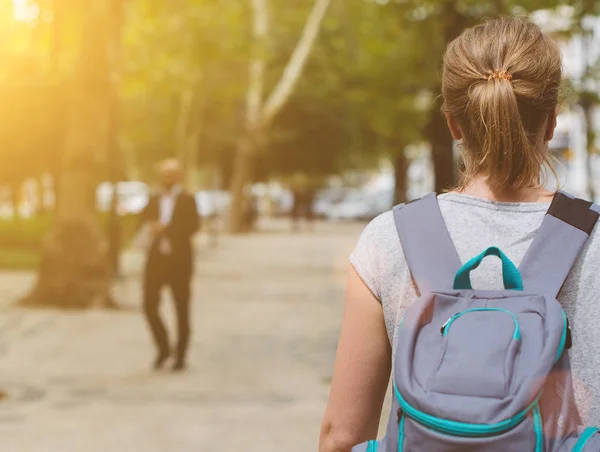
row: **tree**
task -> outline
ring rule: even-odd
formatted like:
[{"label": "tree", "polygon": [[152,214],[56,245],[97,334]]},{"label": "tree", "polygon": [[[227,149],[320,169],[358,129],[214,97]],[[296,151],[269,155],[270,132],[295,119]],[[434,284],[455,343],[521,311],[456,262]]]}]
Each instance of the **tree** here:
[{"label": "tree", "polygon": [[[323,21],[318,41],[313,46],[310,59],[306,64],[304,74],[290,98],[270,127],[269,137],[257,165],[257,173],[261,178],[290,176],[300,171],[313,176],[324,176],[348,170],[376,169],[383,159],[395,161],[397,188],[397,203],[406,199],[407,170],[409,163],[404,153],[405,146],[421,141],[421,132],[429,111],[423,108],[429,97],[422,87],[426,75],[417,68],[427,63],[428,54],[422,51],[422,33],[415,27],[400,26],[398,19],[386,8],[373,2],[337,3],[332,4],[332,12]],[[275,61],[283,61],[290,50],[281,45],[274,57]],[[285,41],[285,34],[277,40]]]},{"label": "tree", "polygon": [[300,77],[324,17],[330,4],[330,0],[316,0],[308,17],[301,37],[285,68],[281,77],[270,95],[264,100],[265,75],[267,60],[264,52],[269,40],[269,20],[266,0],[251,0],[252,16],[252,37],[254,45],[253,55],[249,68],[249,81],[247,95],[244,128],[236,150],[233,178],[231,185],[232,199],[230,211],[230,232],[241,232],[243,219],[245,187],[252,179],[252,169],[253,159],[265,138],[266,129],[288,100]]},{"label": "tree", "polygon": [[[345,3],[339,2],[335,17],[331,15],[325,26],[313,60],[322,61],[323,67],[309,70],[311,75],[303,80],[304,85],[316,85],[314,73],[322,73],[318,81],[328,87],[318,104],[322,109],[331,104],[332,98],[342,114],[348,139],[345,165],[360,169],[379,166],[382,158],[393,161],[397,185],[396,202],[403,202],[406,197],[406,190],[408,162],[405,153],[406,146],[420,141],[422,129],[429,111],[423,108],[428,96],[422,85],[433,77],[418,68],[428,64],[429,55],[422,47],[423,32],[416,27],[405,27],[395,15],[395,11],[376,3],[369,2]],[[321,59],[321,47],[326,50]]]},{"label": "tree", "polygon": [[418,79],[422,80],[419,89],[430,93],[433,100],[430,105],[428,119],[422,131],[424,137],[431,147],[433,164],[435,173],[435,191],[440,192],[451,187],[456,182],[456,167],[453,155],[453,141],[447,127],[445,119],[441,113],[441,80],[442,56],[448,43],[455,38],[466,28],[475,24],[483,18],[506,14],[531,12],[541,8],[552,8],[559,4],[560,0],[529,0],[517,2],[513,0],[498,0],[487,2],[475,0],[409,0],[401,2],[388,2],[381,6],[388,10],[403,28],[416,28],[422,38],[414,43],[419,47],[418,51],[427,57],[419,66],[414,66],[406,70],[414,70]]},{"label": "tree", "polygon": [[31,294],[23,300],[23,304],[75,308],[93,306],[111,306],[112,302],[109,293],[109,281],[110,277],[106,238],[101,229],[95,210],[95,190],[98,156],[104,156],[106,152],[109,111],[108,93],[109,89],[109,1],[97,1],[83,6],[79,11],[81,42],[76,63],[68,84],[69,90],[62,93],[67,96],[69,105],[64,154],[61,171],[60,192],[55,220],[46,240],[37,282]]},{"label": "tree", "polygon": [[55,173],[58,154],[58,137],[60,129],[60,103],[57,98],[57,80],[50,77],[47,71],[49,55],[45,48],[48,42],[46,31],[41,25],[33,27],[28,23],[18,22],[12,19],[12,7],[5,10],[0,6],[0,32],[5,43],[0,51],[0,95],[3,101],[0,107],[0,140],[2,144],[0,155],[5,163],[0,170],[0,183],[11,186],[15,204],[23,181],[27,178],[39,177],[45,172]]},{"label": "tree", "polygon": [[168,157],[177,157],[182,160],[189,190],[198,188],[197,171],[200,166],[231,166],[226,150],[232,147],[240,121],[238,112],[246,89],[243,73],[247,66],[244,59],[248,53],[248,36],[244,26],[248,13],[243,3],[224,0],[182,0],[175,2],[157,2],[153,0],[128,0],[127,25],[124,29],[123,52],[128,56],[123,62],[123,73],[120,95],[122,102],[122,131],[120,139],[128,175],[137,178],[152,180],[156,161]]},{"label": "tree", "polygon": [[594,0],[570,0],[567,4],[573,8],[573,22],[571,26],[570,34],[579,38],[581,43],[583,70],[579,80],[574,80],[575,94],[583,115],[586,133],[587,169],[587,188],[591,200],[596,199],[596,192],[594,180],[594,160],[598,154],[596,144],[598,139],[593,118],[594,111],[600,104],[600,98],[598,80],[600,80],[600,56],[592,50],[594,42],[598,39],[594,31],[594,24],[600,14],[600,4]]},{"label": "tree", "polygon": [[107,142],[107,163],[109,179],[112,183],[113,191],[107,224],[108,251],[111,270],[113,275],[118,275],[120,271],[120,256],[122,233],[120,220],[117,211],[118,207],[117,184],[121,178],[122,168],[122,162],[119,136],[120,132],[120,108],[119,87],[120,83],[122,31],[124,16],[124,0],[110,0],[109,9],[109,20],[110,28],[107,45],[108,59],[108,119]]}]

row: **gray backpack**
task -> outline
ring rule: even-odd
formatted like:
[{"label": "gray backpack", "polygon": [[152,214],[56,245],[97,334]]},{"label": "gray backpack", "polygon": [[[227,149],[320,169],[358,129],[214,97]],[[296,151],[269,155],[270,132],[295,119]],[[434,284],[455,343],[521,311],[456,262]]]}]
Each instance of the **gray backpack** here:
[{"label": "gray backpack", "polygon": [[[435,194],[394,208],[395,221],[409,269],[420,294],[420,299],[407,309],[400,324],[393,374],[393,403],[385,437],[379,441],[373,440],[354,447],[352,452],[507,452],[600,452],[600,431],[596,428],[583,428],[576,406],[567,350],[571,345],[571,335],[567,317],[556,297],[598,220],[600,207],[560,192],[555,197],[536,236],[519,269],[497,247],[491,247],[462,266],[444,223]],[[473,290],[469,273],[491,254],[501,259],[505,291]]]}]

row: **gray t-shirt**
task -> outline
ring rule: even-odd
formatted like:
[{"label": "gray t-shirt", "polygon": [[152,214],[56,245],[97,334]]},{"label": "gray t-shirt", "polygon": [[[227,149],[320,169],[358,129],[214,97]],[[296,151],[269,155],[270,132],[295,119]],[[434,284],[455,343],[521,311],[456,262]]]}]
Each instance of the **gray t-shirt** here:
[{"label": "gray t-shirt", "polygon": [[[558,298],[567,313],[573,332],[573,345],[570,351],[577,403],[585,424],[600,426],[600,228],[597,227],[574,267]],[[438,196],[442,215],[461,259],[464,263],[490,246],[498,246],[518,267],[541,224],[549,205],[545,203],[509,203],[490,201],[462,194],[451,193]],[[387,332],[394,351],[397,338],[397,326],[405,309],[417,299],[417,293],[410,274],[395,227],[393,215],[390,210],[374,219],[364,230],[355,249],[350,257],[351,263],[363,281],[382,304]],[[502,284],[500,261],[489,257],[472,274],[473,288],[502,289]]]}]

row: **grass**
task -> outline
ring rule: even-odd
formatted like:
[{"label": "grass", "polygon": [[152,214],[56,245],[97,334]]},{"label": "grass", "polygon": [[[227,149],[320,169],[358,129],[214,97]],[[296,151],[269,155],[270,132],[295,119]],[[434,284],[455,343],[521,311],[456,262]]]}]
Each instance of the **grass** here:
[{"label": "grass", "polygon": [[0,249],[0,269],[23,270],[34,270],[38,268],[41,256],[38,252],[29,249]]},{"label": "grass", "polygon": [[[43,240],[52,225],[52,214],[41,214],[33,218],[25,219],[0,220],[0,269],[24,270],[37,269],[40,261]],[[137,217],[131,215],[122,217],[120,221],[123,247],[127,246],[131,240],[137,223]],[[107,214],[99,214],[99,220],[102,227],[106,226]]]},{"label": "grass", "polygon": [[0,249],[8,248],[11,249],[21,248],[32,249],[40,249],[43,238],[51,226],[52,220],[51,215],[43,214],[30,219],[0,220]]}]

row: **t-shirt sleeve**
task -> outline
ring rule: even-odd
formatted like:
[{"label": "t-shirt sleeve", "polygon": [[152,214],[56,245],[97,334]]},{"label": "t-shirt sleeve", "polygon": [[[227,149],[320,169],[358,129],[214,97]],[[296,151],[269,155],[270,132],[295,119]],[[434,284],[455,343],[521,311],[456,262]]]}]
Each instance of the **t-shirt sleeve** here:
[{"label": "t-shirt sleeve", "polygon": [[382,278],[382,254],[379,249],[382,245],[382,237],[386,232],[391,214],[391,211],[377,217],[367,225],[360,236],[357,244],[349,258],[352,265],[359,276],[372,293],[378,300],[382,300],[381,284]]}]

